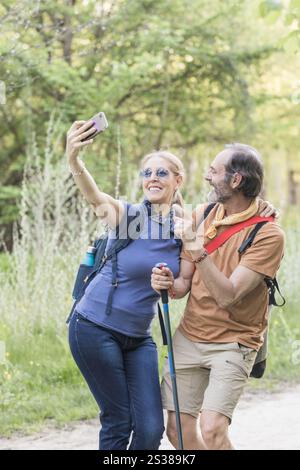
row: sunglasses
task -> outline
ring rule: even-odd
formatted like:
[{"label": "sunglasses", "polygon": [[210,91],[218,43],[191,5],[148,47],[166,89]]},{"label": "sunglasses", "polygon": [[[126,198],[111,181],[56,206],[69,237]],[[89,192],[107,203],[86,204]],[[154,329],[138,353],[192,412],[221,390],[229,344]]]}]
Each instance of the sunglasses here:
[{"label": "sunglasses", "polygon": [[[168,177],[170,173],[169,171],[163,168],[158,168],[155,173],[156,178],[157,176],[159,179],[163,179]],[[140,171],[140,176],[144,179],[149,179],[151,178],[153,173],[154,173],[150,168],[147,168]]]}]

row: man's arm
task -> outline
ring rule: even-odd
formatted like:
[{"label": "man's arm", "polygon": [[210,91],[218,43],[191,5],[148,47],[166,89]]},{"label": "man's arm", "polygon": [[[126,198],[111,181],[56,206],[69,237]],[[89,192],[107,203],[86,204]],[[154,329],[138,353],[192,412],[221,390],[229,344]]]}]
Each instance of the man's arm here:
[{"label": "man's arm", "polygon": [[[233,272],[229,278],[219,271],[209,256],[196,265],[207,288],[218,304],[223,308],[228,309],[244,297],[261,283],[265,277],[274,278],[278,269],[283,255],[284,245],[284,234],[280,228],[275,224],[270,223],[263,226],[257,235],[254,242],[241,258],[240,263]],[[195,251],[190,251],[191,258],[195,260],[203,253],[203,249]]]},{"label": "man's arm", "polygon": [[[201,274],[202,280],[212,296],[221,308],[228,309],[240,300],[259,285],[266,276],[273,276],[278,268],[283,248],[283,238],[276,228],[265,228],[263,227],[256,239],[256,241],[243,257],[242,263],[237,267],[228,279],[215,265],[209,256],[196,264],[196,268]],[[183,240],[184,252],[192,261],[199,259],[203,253],[203,235],[197,231],[193,232],[194,221],[186,215],[184,218],[175,217],[175,233]],[[194,233],[194,239],[191,240],[190,233]],[[259,260],[264,260],[263,266]]]},{"label": "man's arm", "polygon": [[201,274],[202,280],[212,296],[220,307],[225,309],[229,308],[258,286],[259,283],[264,279],[264,275],[256,272],[243,266],[238,266],[233,272],[229,279],[219,270],[208,256],[201,262],[197,264],[197,268]]}]

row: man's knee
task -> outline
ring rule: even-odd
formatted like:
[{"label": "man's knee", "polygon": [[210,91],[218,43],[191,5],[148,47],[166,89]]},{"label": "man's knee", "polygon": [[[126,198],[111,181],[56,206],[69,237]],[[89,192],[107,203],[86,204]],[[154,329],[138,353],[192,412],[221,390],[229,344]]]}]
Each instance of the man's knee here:
[{"label": "man's knee", "polygon": [[201,416],[200,424],[202,437],[207,447],[211,449],[217,448],[221,447],[223,442],[227,437],[229,419],[225,416],[218,413],[210,412],[206,412],[206,415]]},{"label": "man's knee", "polygon": [[219,424],[215,423],[205,423],[201,425],[201,431],[202,437],[206,444],[209,448],[214,447],[217,443],[217,442],[224,433],[224,429]]}]

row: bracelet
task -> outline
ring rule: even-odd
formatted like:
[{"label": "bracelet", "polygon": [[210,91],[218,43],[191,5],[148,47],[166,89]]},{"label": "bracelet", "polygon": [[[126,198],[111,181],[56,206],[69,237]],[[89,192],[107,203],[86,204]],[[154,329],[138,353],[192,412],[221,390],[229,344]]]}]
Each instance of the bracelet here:
[{"label": "bracelet", "polygon": [[197,264],[202,262],[208,255],[209,254],[205,248],[201,255],[197,258],[192,261],[196,264]]},{"label": "bracelet", "polygon": [[69,170],[73,177],[75,176],[79,176],[83,173],[85,169],[85,165],[83,161],[81,159],[80,161],[82,165],[82,169],[78,172],[74,172],[69,165]]}]

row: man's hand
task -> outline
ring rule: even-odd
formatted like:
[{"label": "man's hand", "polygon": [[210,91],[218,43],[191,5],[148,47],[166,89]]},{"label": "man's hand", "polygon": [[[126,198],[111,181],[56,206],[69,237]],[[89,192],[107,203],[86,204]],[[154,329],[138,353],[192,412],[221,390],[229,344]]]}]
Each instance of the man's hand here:
[{"label": "man's hand", "polygon": [[196,230],[195,226],[195,222],[190,214],[189,215],[185,210],[182,217],[178,217],[174,216],[174,230],[176,237],[181,239],[183,243],[183,248],[190,251],[197,250],[201,250],[203,246],[203,234]]},{"label": "man's hand", "polygon": [[160,294],[161,289],[162,290],[168,290],[172,288],[174,284],[174,277],[172,272],[169,268],[163,267],[162,269],[154,267],[152,270],[151,281],[151,285],[154,290]]}]

